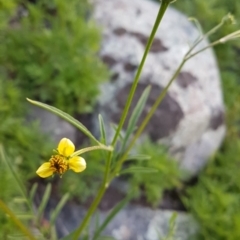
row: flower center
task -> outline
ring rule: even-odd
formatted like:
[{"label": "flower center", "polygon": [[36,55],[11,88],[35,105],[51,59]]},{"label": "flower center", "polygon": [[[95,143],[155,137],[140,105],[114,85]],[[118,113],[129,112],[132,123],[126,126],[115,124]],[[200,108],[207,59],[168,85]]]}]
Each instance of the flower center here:
[{"label": "flower center", "polygon": [[67,171],[69,167],[68,162],[65,158],[66,157],[64,157],[60,155],[53,155],[50,160],[49,160],[51,164],[51,168],[53,168],[59,175],[60,173],[60,176]]}]

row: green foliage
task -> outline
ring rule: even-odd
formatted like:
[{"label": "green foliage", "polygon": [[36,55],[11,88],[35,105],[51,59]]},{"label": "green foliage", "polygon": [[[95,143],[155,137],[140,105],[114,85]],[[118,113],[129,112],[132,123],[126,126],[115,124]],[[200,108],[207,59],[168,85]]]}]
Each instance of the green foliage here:
[{"label": "green foliage", "polygon": [[[133,159],[126,162],[125,167],[126,170],[133,168],[137,171],[130,172],[126,175],[123,175],[123,179],[129,180],[130,184],[129,188],[134,190],[135,196],[139,196],[142,192],[142,188],[144,188],[144,194],[146,197],[148,202],[154,206],[157,206],[161,200],[162,196],[164,190],[170,189],[181,186],[180,180],[182,177],[182,172],[180,171],[176,162],[170,158],[165,148],[147,141],[139,147],[139,154],[143,153],[151,156],[151,160],[145,157],[145,160],[137,160]],[[106,158],[103,151],[92,151],[87,153],[84,157],[87,163],[87,167],[85,171],[81,173],[81,179],[78,174],[74,174],[70,171],[66,172],[63,177],[63,180],[60,187],[63,192],[69,192],[72,196],[77,197],[79,201],[84,202],[96,194],[102,180],[106,162]]]},{"label": "green foliage", "polygon": [[[41,0],[33,4],[28,1],[12,1],[12,3],[21,2],[21,7],[18,12],[9,10],[8,20],[11,24],[2,26],[0,30],[1,34],[0,57],[0,73],[6,75],[14,80],[27,97],[49,103],[69,113],[91,111],[98,92],[98,84],[107,78],[106,68],[100,61],[96,55],[99,49],[100,34],[92,21],[86,19],[86,14],[88,7],[86,1],[72,0],[68,1],[54,0],[47,1]],[[7,14],[4,8],[0,12],[0,16]],[[8,9],[10,5],[3,4],[1,0],[0,3]]]},{"label": "green foliage", "polygon": [[[50,212],[50,221],[44,220],[44,212],[45,211],[51,195],[51,191],[52,187],[50,183],[48,184],[43,193],[40,205],[35,208],[33,201],[35,195],[38,189],[38,184],[34,184],[31,190],[27,193],[26,185],[24,185],[22,180],[18,176],[18,169],[16,166],[12,165],[9,156],[6,156],[2,145],[0,145],[0,190],[1,188],[0,197],[0,222],[1,226],[0,231],[0,239],[25,239],[26,233],[33,238],[30,239],[35,239],[31,232],[33,230],[34,234],[38,235],[38,239],[57,239],[55,225],[56,219],[69,197],[68,193],[64,194],[56,206],[54,210]],[[45,224],[42,223],[45,221]]]},{"label": "green foliage", "polygon": [[48,158],[50,151],[53,147],[50,141],[44,135],[40,133],[37,127],[37,124],[32,124],[28,123],[24,120],[22,116],[26,111],[26,107],[23,103],[25,100],[18,90],[14,83],[10,81],[4,81],[0,79],[0,103],[1,101],[0,110],[0,143],[5,147],[6,151],[12,158],[12,164],[21,168],[23,177],[26,179],[33,177],[41,159]]},{"label": "green foliage", "polygon": [[[0,190],[1,188],[0,195],[0,199],[5,202],[8,202],[11,207],[13,204],[13,199],[18,196],[19,196],[19,192],[13,177],[9,171],[8,170],[6,165],[3,161],[3,160],[0,154]],[[0,227],[1,225],[0,232],[0,239],[7,239],[8,234],[13,232],[13,229],[15,232],[15,228],[14,226],[9,220],[7,216],[0,210]]]},{"label": "green foliage", "polygon": [[[240,143],[239,135],[240,131],[239,123],[240,117],[240,83],[239,79],[240,73],[239,65],[240,55],[239,53],[240,47],[239,41],[233,41],[226,44],[217,46],[215,50],[219,64],[221,73],[224,97],[226,105],[226,112],[227,136],[222,148],[219,152],[212,160],[208,167],[202,172],[196,185],[187,190],[187,194],[184,198],[185,204],[199,222],[201,229],[197,239],[221,240],[226,239],[236,240],[240,238],[240,200],[239,196],[240,188],[239,165]],[[204,30],[208,30],[219,22],[223,16],[230,12],[236,17],[236,25],[226,25],[215,35],[210,40],[216,39],[240,28],[240,2],[233,0],[210,0],[206,1],[196,0],[192,1],[188,0],[178,0],[176,6],[188,15],[196,17],[202,25]]]},{"label": "green foliage", "polygon": [[93,196],[95,196],[102,180],[102,178],[104,171],[106,162],[104,156],[104,151],[92,151],[82,155],[86,161],[87,162],[87,166],[86,170],[81,173],[81,176],[71,171],[66,172],[63,176],[61,183],[60,188],[63,192],[69,192],[72,196],[77,197],[79,201],[84,202]]},{"label": "green foliage", "polygon": [[139,153],[145,154],[151,156],[151,160],[139,161],[133,161],[134,167],[139,167],[152,168],[158,171],[157,172],[148,174],[139,173],[135,173],[131,175],[130,180],[131,185],[133,189],[137,189],[136,190],[139,195],[142,187],[144,189],[144,193],[146,197],[148,202],[154,206],[156,206],[160,203],[164,190],[171,189],[175,187],[180,187],[181,185],[180,181],[182,174],[176,162],[172,159],[171,159],[166,150],[163,146],[161,146],[152,143],[148,140],[141,144],[139,148]]},{"label": "green foliage", "polygon": [[240,180],[239,169],[240,161],[239,157],[240,153],[240,140],[235,138],[235,141],[229,142],[227,138],[222,150],[210,164],[204,172],[200,176],[198,184],[187,191],[187,197],[183,198],[186,205],[194,215],[199,222],[201,227],[198,239],[221,240],[227,239],[236,240],[240,239]]}]

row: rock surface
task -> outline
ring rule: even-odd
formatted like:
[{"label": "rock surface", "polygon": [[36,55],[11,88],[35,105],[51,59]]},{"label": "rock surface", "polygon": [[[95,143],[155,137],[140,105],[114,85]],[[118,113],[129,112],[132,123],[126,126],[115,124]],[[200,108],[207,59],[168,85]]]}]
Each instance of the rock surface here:
[{"label": "rock surface", "polygon": [[[111,236],[118,240],[154,240],[163,239],[163,237],[166,237],[169,232],[169,228],[170,220],[174,211],[168,210],[154,210],[144,207],[129,205],[123,209],[115,216],[101,235],[104,236]],[[78,226],[82,219],[85,214],[85,210],[81,207],[74,205],[68,205],[68,207],[63,209],[57,222],[58,230],[60,237],[62,237],[68,234]],[[178,212],[177,217],[175,221],[174,233],[173,240],[184,240],[191,239],[190,237],[194,235],[198,230],[198,226],[194,220],[189,214],[182,212]],[[99,211],[98,213],[99,223],[103,222],[109,212]],[[95,222],[93,218],[90,229],[94,230],[94,224]]]},{"label": "rock surface", "polygon": [[27,118],[28,121],[37,121],[39,122],[39,126],[42,131],[50,136],[54,142],[58,143],[60,139],[66,137],[70,139],[74,142],[76,141],[76,128],[66,121],[54,114],[46,110],[39,107],[34,106],[30,106],[30,107]]},{"label": "rock surface", "polygon": [[[156,142],[163,143],[169,147],[169,152],[180,162],[180,167],[188,171],[191,175],[195,175],[206,163],[208,159],[219,147],[225,135],[224,110],[219,73],[213,50],[209,49],[193,58],[186,63],[161,104],[158,108],[146,129],[145,135]],[[155,2],[144,0],[93,0],[95,7],[94,17],[103,29],[103,40],[100,54],[102,59],[109,67],[112,74],[111,82],[101,85],[102,94],[99,98],[99,108],[97,112],[102,114],[105,122],[117,124],[124,106],[137,68],[141,60],[147,40],[158,12],[159,4]],[[151,85],[152,89],[144,111],[145,115],[157,97],[166,85],[182,60],[184,55],[189,50],[189,45],[195,41],[199,33],[192,23],[188,21],[187,17],[170,7],[164,16],[146,61],[132,106],[135,105],[145,87]],[[205,39],[199,47],[206,46],[207,42]],[[112,131],[107,136],[111,137]]]}]

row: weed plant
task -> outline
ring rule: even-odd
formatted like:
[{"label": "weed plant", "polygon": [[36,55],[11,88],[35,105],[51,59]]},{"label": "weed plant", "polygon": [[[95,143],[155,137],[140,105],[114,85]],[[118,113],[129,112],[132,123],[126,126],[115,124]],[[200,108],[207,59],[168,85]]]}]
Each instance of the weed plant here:
[{"label": "weed plant", "polygon": [[[184,197],[184,201],[189,210],[193,214],[200,224],[200,232],[197,239],[204,239],[215,240],[230,239],[234,240],[240,239],[239,225],[240,223],[239,200],[239,186],[240,178],[238,173],[240,146],[239,132],[240,92],[240,71],[239,67],[240,53],[239,55],[240,45],[239,41],[233,41],[225,45],[219,45],[214,48],[220,68],[225,104],[226,102],[226,119],[227,131],[226,138],[221,149],[211,160],[209,165],[200,175],[199,180],[195,186],[187,190],[187,197]],[[216,34],[219,36],[233,30],[239,29],[240,25],[240,2],[232,0],[217,0],[202,1],[198,0],[192,1],[187,0],[177,1],[175,6],[190,16],[194,16],[199,19],[204,30],[209,29],[212,24],[216,24],[224,13],[230,12],[235,15],[236,20],[234,25],[226,25]]]},{"label": "weed plant", "polygon": [[53,104],[58,107],[71,114],[83,112],[90,112],[95,102],[98,91],[98,84],[106,80],[108,75],[105,67],[98,58],[97,53],[99,49],[100,36],[100,32],[89,18],[88,21],[86,12],[90,10],[86,1],[72,0],[67,1],[55,0],[46,1],[40,0],[33,3],[27,1],[9,0],[7,4],[5,0],[1,0],[0,3],[4,7],[0,10],[3,17],[8,19],[8,24],[4,24],[0,25],[1,36],[0,55],[0,73],[5,75],[9,80],[12,79],[22,91],[24,95],[44,102]]},{"label": "weed plant", "polygon": [[[101,175],[101,184],[96,192],[96,196],[92,202],[85,216],[74,231],[61,240],[77,240],[80,236],[84,236],[84,239],[98,239],[104,229],[111,220],[132,197],[131,194],[115,206],[107,217],[101,224],[97,224],[92,236],[88,235],[86,229],[102,198],[105,192],[113,180],[117,177],[127,174],[134,174],[132,180],[136,184],[145,184],[144,188],[148,189],[149,201],[155,202],[157,198],[161,196],[161,188],[159,189],[160,195],[156,195],[150,188],[163,179],[168,179],[168,184],[164,185],[166,188],[179,185],[178,178],[179,174],[176,170],[176,166],[167,164],[168,160],[162,152],[157,152],[155,148],[152,144],[146,144],[146,149],[142,148],[143,154],[132,155],[131,150],[133,147],[164,97],[175,78],[177,77],[183,66],[187,61],[207,48],[200,49],[195,53],[195,48],[204,38],[214,34],[219,29],[225,25],[228,21],[233,19],[231,15],[225,16],[218,25],[204,35],[201,35],[190,47],[176,71],[165,88],[159,95],[142,122],[136,127],[139,118],[142,113],[147,99],[150,93],[150,87],[146,88],[130,116],[125,135],[121,136],[121,130],[129,113],[130,106],[146,59],[156,32],[163,16],[169,5],[174,0],[163,0],[157,16],[144,53],[141,62],[137,71],[124,109],[119,123],[115,130],[115,134],[109,146],[105,144],[110,141],[106,137],[105,127],[109,127],[104,124],[103,118],[99,115],[99,123],[101,135],[99,140],[81,123],[65,112],[57,108],[41,102],[28,99],[29,102],[56,114],[72,124],[86,135],[94,145],[76,151],[74,145],[70,140],[65,138],[61,140],[56,150],[48,162],[44,162],[37,170],[37,174],[43,178],[48,177],[54,174],[59,174],[61,178],[63,174],[69,174],[71,169],[75,172],[79,172],[85,169],[85,161],[81,154],[86,154],[87,162],[96,160],[88,158],[93,151],[101,150],[102,156],[99,160],[103,167],[103,172]],[[65,194],[59,203],[53,211],[50,217],[47,230],[42,223],[44,210],[49,199],[52,185],[48,185],[44,194],[39,208],[35,210],[33,206],[33,197],[37,189],[35,184],[28,195],[27,191],[18,175],[18,169],[15,170],[15,164],[6,157],[1,149],[1,157],[7,165],[11,174],[17,183],[29,213],[33,220],[31,221],[22,221],[15,211],[10,210],[11,206],[0,200],[0,207],[1,211],[8,215],[10,219],[24,236],[28,236],[29,239],[48,239],[55,240],[57,237],[54,231],[54,225],[56,217],[69,196]],[[222,209],[225,210],[229,204],[237,204],[231,195],[224,198],[223,190],[228,189],[218,186],[221,191],[218,198],[213,198],[222,201],[223,206]],[[239,31],[235,31],[234,33],[220,38],[209,44],[208,48],[240,37]],[[28,14],[33,17],[31,23],[21,18],[23,26],[32,26],[34,30],[35,25],[31,25],[37,22],[39,14]],[[139,178],[140,174],[151,174],[155,176],[152,181],[148,176],[148,184],[142,182]],[[42,19],[40,14],[41,23],[44,22],[44,29],[46,32],[54,26],[48,26],[51,16]],[[193,212],[199,206],[186,202],[191,198],[186,198],[185,202]],[[147,163],[139,163],[144,159],[146,160],[153,157],[152,166]],[[2,72],[8,76],[11,71],[6,71],[5,65]],[[208,187],[212,187],[212,192],[216,189],[210,180]],[[30,5],[29,13],[35,9],[35,5]],[[78,101],[70,107],[78,109]],[[31,70],[33,74],[38,73],[37,69]],[[162,164],[158,163],[159,156],[161,156]],[[40,234],[34,233],[35,226]],[[48,79],[56,75],[47,75]],[[221,175],[214,174],[214,179]],[[129,160],[137,162],[128,164]],[[116,147],[119,143],[121,151]],[[238,224],[238,217],[234,223]],[[46,1],[43,5],[46,10]],[[205,198],[204,205],[208,204]],[[151,152],[150,156],[144,154]],[[168,236],[172,238],[172,232]],[[239,189],[235,187],[237,193]],[[54,3],[60,3],[59,0]],[[191,189],[188,194],[191,195]],[[39,76],[34,75],[34,78]],[[62,94],[59,89],[59,94]],[[75,186],[72,191],[75,191]],[[100,171],[95,174],[101,173]]]}]

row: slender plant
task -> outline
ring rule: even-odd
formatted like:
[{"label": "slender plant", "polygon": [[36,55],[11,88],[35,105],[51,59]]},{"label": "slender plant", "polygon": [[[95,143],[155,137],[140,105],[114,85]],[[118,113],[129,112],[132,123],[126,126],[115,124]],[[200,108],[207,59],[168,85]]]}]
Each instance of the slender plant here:
[{"label": "slender plant", "polygon": [[[215,41],[197,51],[196,47],[206,38],[213,34],[230,20],[233,21],[233,16],[229,14],[215,27],[203,35],[199,29],[200,35],[186,53],[175,72],[164,89],[159,95],[142,122],[141,122],[136,131],[135,127],[143,110],[151,89],[147,87],[140,98],[131,115],[125,135],[121,136],[121,131],[124,124],[129,113],[129,109],[131,105],[145,62],[154,39],[155,34],[168,7],[174,0],[162,0],[157,16],[150,35],[141,61],[132,84],[120,121],[116,128],[115,134],[111,142],[110,146],[106,146],[106,127],[104,123],[103,118],[99,115],[99,123],[101,136],[99,140],[81,123],[66,113],[54,107],[34,100],[28,99],[30,103],[45,109],[61,117],[72,124],[92,140],[95,145],[75,151],[75,146],[69,139],[63,138],[54,152],[49,161],[42,164],[37,171],[38,175],[43,178],[58,174],[61,176],[68,170],[72,170],[77,173],[85,170],[86,166],[86,161],[80,155],[85,152],[99,150],[107,152],[106,157],[105,169],[101,185],[85,216],[77,228],[61,240],[76,240],[84,236],[86,229],[100,202],[106,190],[112,181],[121,174],[130,173],[147,173],[156,172],[157,170],[153,168],[141,167],[132,167],[123,169],[123,165],[130,157],[136,160],[149,159],[148,156],[141,155],[131,156],[130,151],[140,136],[159,105],[165,96],[169,88],[180,72],[185,63],[193,57],[206,49],[225,42],[236,39],[240,37],[239,31],[234,32]],[[97,239],[105,227],[127,202],[132,196],[128,196],[123,201],[116,205],[116,206],[101,225],[97,225],[93,239]],[[49,198],[50,187],[49,185],[43,197],[43,201],[38,210],[37,219],[37,223],[40,224],[42,215],[45,209],[46,203]],[[25,230],[13,214],[8,210],[4,204],[0,204],[0,208],[13,220],[22,232],[27,234]],[[63,204],[59,202],[60,208],[56,207],[57,212],[53,213],[50,219],[51,226],[52,226],[60,209]],[[118,142],[122,144],[120,153],[115,147]],[[20,182],[17,176],[13,171],[13,176]],[[20,185],[23,194],[26,198],[24,191]],[[199,26],[198,22],[194,20],[197,26]],[[63,201],[65,203],[67,197],[65,197]],[[28,205],[32,205],[30,201]],[[28,232],[29,236],[32,233]]]}]

